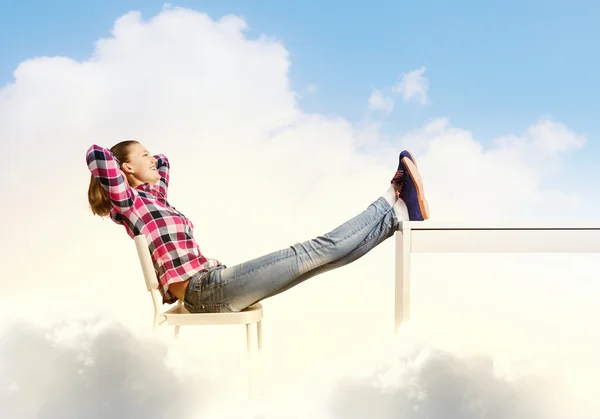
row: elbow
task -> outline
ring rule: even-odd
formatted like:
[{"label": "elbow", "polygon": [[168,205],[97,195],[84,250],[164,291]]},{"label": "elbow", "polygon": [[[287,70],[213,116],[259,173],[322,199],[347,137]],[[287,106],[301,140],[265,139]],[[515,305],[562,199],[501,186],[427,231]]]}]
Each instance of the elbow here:
[{"label": "elbow", "polygon": [[169,162],[168,158],[164,155],[162,154],[158,154],[160,155],[156,155],[155,157],[159,163],[163,166],[169,166]]},{"label": "elbow", "polygon": [[103,151],[103,149],[99,146],[95,144],[92,145],[92,146],[88,148],[86,155],[86,158],[88,165],[92,162],[97,159],[97,157],[96,153],[99,151]]},{"label": "elbow", "polygon": [[87,153],[88,156],[98,150],[103,150],[103,148],[95,144],[93,144],[88,148]]}]

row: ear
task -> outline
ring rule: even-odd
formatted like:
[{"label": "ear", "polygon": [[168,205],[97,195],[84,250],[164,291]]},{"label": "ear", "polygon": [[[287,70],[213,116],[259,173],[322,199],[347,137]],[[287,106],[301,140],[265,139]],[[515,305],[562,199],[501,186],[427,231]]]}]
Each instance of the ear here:
[{"label": "ear", "polygon": [[133,174],[134,172],[134,171],[131,165],[127,163],[123,163],[121,166],[121,170],[127,174]]}]

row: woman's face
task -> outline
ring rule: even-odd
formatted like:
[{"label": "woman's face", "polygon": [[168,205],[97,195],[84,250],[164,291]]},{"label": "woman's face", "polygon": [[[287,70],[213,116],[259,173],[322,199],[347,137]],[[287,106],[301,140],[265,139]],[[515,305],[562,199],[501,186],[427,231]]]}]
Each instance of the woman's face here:
[{"label": "woman's face", "polygon": [[130,186],[135,187],[142,183],[156,184],[161,178],[156,166],[157,161],[141,144],[137,143],[129,146],[129,162],[121,164],[121,169],[127,176]]}]

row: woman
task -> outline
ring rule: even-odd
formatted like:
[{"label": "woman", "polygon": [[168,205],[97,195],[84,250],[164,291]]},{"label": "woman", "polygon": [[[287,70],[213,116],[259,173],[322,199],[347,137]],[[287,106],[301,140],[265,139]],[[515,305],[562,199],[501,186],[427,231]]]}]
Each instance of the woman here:
[{"label": "woman", "polygon": [[159,289],[163,297],[163,303],[173,303],[180,299],[189,312],[220,312],[239,311],[257,302],[286,290],[313,276],[347,264],[359,258],[395,233],[407,209],[410,220],[423,220],[429,218],[421,177],[410,153],[406,151],[400,153],[398,168],[387,191],[360,214],[326,234],[232,267],[227,267],[216,260],[204,256],[194,238],[192,222],[168,202],[169,162],[164,155],[152,156],[138,141],[123,141],[109,150],[92,144],[87,153],[87,162],[91,175],[88,197],[93,214],[109,217],[116,223],[124,226],[129,236],[145,235],[159,282]]}]

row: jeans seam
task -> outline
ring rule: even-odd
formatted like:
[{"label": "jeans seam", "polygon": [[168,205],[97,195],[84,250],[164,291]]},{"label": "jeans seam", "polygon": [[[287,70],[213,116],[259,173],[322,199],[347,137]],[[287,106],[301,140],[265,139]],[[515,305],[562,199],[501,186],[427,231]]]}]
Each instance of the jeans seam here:
[{"label": "jeans seam", "polygon": [[387,221],[389,222],[385,222],[380,225],[378,230],[378,234],[376,234],[372,235],[361,242],[356,248],[357,249],[358,249],[363,246],[374,240],[378,235],[380,233],[384,230],[387,229],[391,229],[392,227],[393,222]]}]

